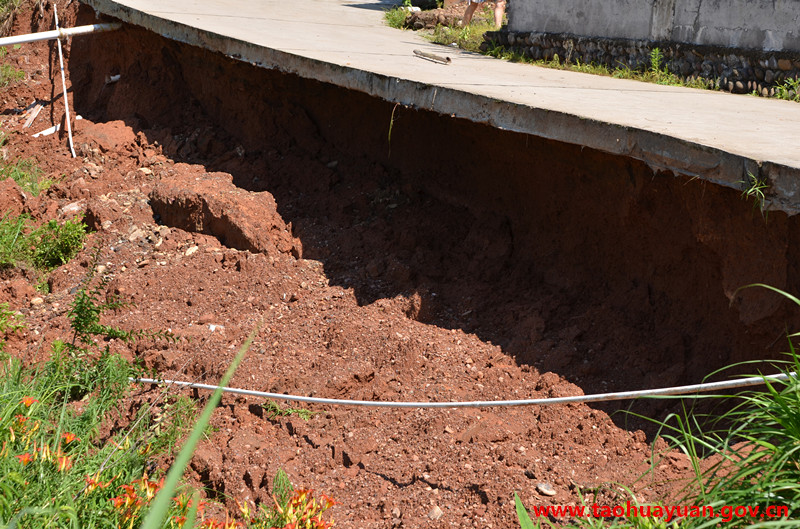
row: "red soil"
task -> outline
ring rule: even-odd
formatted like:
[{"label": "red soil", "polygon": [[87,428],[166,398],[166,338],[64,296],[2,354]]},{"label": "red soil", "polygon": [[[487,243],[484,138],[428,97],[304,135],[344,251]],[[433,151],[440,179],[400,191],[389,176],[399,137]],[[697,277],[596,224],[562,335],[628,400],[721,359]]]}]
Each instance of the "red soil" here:
[{"label": "red soil", "polygon": [[[733,192],[701,181],[653,173],[638,162],[410,109],[398,109],[389,157],[387,129],[393,106],[362,94],[250,66],[128,27],[116,33],[77,38],[67,45],[71,109],[85,119],[75,122],[76,160],[69,156],[64,133],[36,139],[31,134],[64,119],[54,43],[29,44],[10,52],[5,60],[26,72],[27,79],[1,91],[2,129],[11,133],[3,156],[33,158],[58,183],[40,197],[23,196],[10,181],[1,183],[0,212],[28,211],[39,220],[68,218],[81,211],[92,230],[85,252],[49,277],[51,292],[38,304],[28,271],[4,271],[0,299],[25,314],[26,331],[10,339],[10,351],[26,359],[39,358],[53,339],[67,335],[70,295],[86,274],[93,247],[100,247],[110,290],[135,305],[107,316],[107,323],[130,329],[169,329],[183,338],[176,343],[111,344],[123,356],[140,358],[166,378],[217,382],[248,333],[261,323],[261,330],[231,385],[243,388],[324,397],[385,400],[479,400],[558,396],[694,382],[728,362],[773,355],[788,322],[788,310],[777,296],[754,290],[735,294],[737,287],[756,280],[787,288],[795,286],[796,221],[776,213],[765,221]],[[606,483],[630,486],[640,501],[653,500],[674,489],[687,464],[679,455],[657,460],[653,472],[637,480],[651,465],[644,422],[612,412],[629,404],[429,411],[308,406],[317,413],[308,423],[295,417],[268,419],[258,399],[227,396],[214,417],[215,432],[196,452],[188,477],[233,507],[234,499],[269,502],[272,475],[283,467],[295,484],[331,494],[339,503],[332,511],[340,527],[514,527],[513,491],[529,505],[574,504]],[[52,29],[52,11],[23,11],[13,28],[16,33]],[[92,11],[71,2],[61,15],[65,26],[93,21]],[[34,99],[48,103],[30,129],[22,129],[24,108]],[[611,484],[595,499],[610,505],[627,499]],[[657,416],[667,405],[639,404],[632,410]],[[553,498],[536,493],[540,481],[557,489]],[[144,387],[132,407],[156,393]],[[436,505],[444,513],[437,521],[428,516]]]}]

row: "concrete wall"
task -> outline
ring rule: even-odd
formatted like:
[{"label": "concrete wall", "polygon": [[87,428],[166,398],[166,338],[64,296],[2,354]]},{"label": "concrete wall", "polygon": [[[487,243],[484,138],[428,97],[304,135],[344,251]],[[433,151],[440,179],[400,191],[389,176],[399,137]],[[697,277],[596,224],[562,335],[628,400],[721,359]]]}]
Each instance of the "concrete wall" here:
[{"label": "concrete wall", "polygon": [[509,0],[509,30],[515,32],[551,33],[617,39],[644,39],[658,41],[668,40],[681,43],[772,51],[800,51],[800,0],[520,0]]}]

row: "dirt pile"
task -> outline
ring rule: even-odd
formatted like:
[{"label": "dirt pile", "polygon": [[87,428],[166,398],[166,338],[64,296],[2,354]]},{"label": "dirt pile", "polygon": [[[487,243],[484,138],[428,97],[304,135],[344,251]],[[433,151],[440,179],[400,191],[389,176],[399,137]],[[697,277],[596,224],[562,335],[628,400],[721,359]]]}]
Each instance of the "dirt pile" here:
[{"label": "dirt pile", "polygon": [[[763,281],[786,287],[794,283],[794,220],[774,214],[767,224],[732,192],[701,182],[654,174],[636,162],[408,109],[397,109],[390,155],[386,130],[393,106],[339,88],[245,65],[129,27],[119,32],[76,39],[67,48],[73,109],[85,119],[76,122],[77,159],[69,158],[63,133],[34,139],[31,134],[61,121],[63,115],[52,43],[25,45],[7,57],[28,79],[1,92],[7,157],[34,158],[58,184],[36,199],[3,182],[9,211],[26,210],[40,221],[83,213],[93,232],[81,257],[52,273],[44,303],[31,305],[35,292],[22,272],[5,272],[0,297],[25,314],[28,329],[9,343],[13,353],[32,360],[67,329],[69,295],[86,275],[92,247],[99,247],[110,290],[134,305],[110,315],[108,323],[130,329],[169,329],[183,338],[176,344],[112,345],[167,377],[215,383],[246,336],[260,321],[263,328],[231,385],[251,389],[326,397],[376,400],[481,400],[574,395],[592,391],[633,389],[700,380],[712,368],[774,349],[788,319],[785,307],[764,293],[733,294],[745,282]],[[426,411],[313,407],[314,418],[270,417],[255,399],[226,397],[214,420],[215,431],[194,456],[190,478],[224,501],[269,501],[271,477],[283,467],[294,483],[330,494],[339,502],[333,512],[341,527],[514,527],[513,491],[530,505],[577,503],[580,495],[607,505],[625,502],[600,484],[632,484],[640,501],[667,492],[687,465],[677,456],[658,461],[654,473],[633,485],[651,461],[646,436],[635,423],[588,406]],[[15,32],[49,28],[51,10],[20,15]],[[73,3],[64,10],[65,25],[95,21],[92,12]],[[22,129],[26,108],[34,98],[46,106],[30,129]],[[536,492],[542,481],[555,487],[554,497]]]}]

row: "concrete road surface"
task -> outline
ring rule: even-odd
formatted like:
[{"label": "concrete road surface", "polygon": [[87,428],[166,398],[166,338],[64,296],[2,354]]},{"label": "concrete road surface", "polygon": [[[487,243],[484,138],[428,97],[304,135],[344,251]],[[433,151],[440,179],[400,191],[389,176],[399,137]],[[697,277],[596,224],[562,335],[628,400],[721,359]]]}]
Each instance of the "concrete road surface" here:
[{"label": "concrete road surface", "polygon": [[[247,62],[354,89],[388,100],[511,130],[634,157],[657,169],[668,169],[739,189],[749,172],[769,180],[771,207],[793,213],[800,211],[800,104],[740,95],[642,83],[512,63],[432,44],[413,32],[388,28],[383,21],[383,11],[393,4],[378,0],[294,0],[290,2],[267,0],[82,0],[100,12],[148,29],[172,39],[213,50]],[[451,58],[450,64],[440,64],[416,56],[414,49]]]}]

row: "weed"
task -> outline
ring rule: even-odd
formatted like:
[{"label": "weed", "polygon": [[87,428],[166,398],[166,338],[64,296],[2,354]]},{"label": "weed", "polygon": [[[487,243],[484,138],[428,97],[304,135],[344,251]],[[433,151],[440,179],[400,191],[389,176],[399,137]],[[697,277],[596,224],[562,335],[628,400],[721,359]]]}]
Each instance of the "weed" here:
[{"label": "weed", "polygon": [[15,332],[23,327],[21,323],[22,319],[21,315],[8,309],[8,303],[0,303],[0,362],[6,361],[4,348],[5,346],[5,337],[10,333]]},{"label": "weed", "polygon": [[86,225],[77,219],[68,220],[62,225],[58,224],[55,220],[51,220],[42,227],[34,232],[34,240],[33,262],[36,267],[43,270],[49,270],[65,264],[76,255],[82,248],[86,233]]},{"label": "weed", "polygon": [[400,103],[394,104],[390,118],[387,141],[388,147],[388,157],[391,157],[391,142],[393,129],[395,121],[395,114],[397,109],[400,105]]},{"label": "weed", "polygon": [[[25,74],[24,71],[18,70],[9,64],[0,64],[0,88],[6,87],[25,78]],[[0,24],[4,24],[8,19],[5,10],[5,4],[10,3],[0,1]],[[4,59],[7,54],[6,48],[2,47],[0,50],[0,59]]]},{"label": "weed", "polygon": [[151,506],[141,525],[142,529],[157,529],[163,526],[164,522],[168,515],[172,499],[178,489],[181,478],[192,457],[194,451],[209,423],[214,410],[222,398],[223,389],[230,380],[249,349],[259,329],[258,325],[250,334],[229,366],[219,383],[218,387],[209,399],[168,473],[163,488],[154,498]]},{"label": "weed", "polygon": [[36,196],[50,187],[54,183],[54,179],[44,178],[41,170],[33,160],[19,160],[14,163],[4,164],[0,161],[0,180],[11,178],[19,185],[22,190],[34,196]]},{"label": "weed", "polygon": [[30,252],[30,242],[28,239],[28,233],[30,230],[30,217],[26,215],[21,215],[13,218],[6,215],[0,219],[0,268],[8,268],[16,266],[29,260]]},{"label": "weed", "polygon": [[408,16],[409,11],[405,5],[394,7],[384,12],[384,19],[389,26],[396,29],[405,29],[405,22]]},{"label": "weed", "polygon": [[491,22],[483,20],[474,20],[472,23],[464,27],[455,27],[439,25],[434,29],[432,34],[428,38],[434,43],[451,46],[455,45],[462,49],[475,52],[481,52],[481,46],[484,41],[484,33],[495,29]]},{"label": "weed", "polygon": [[658,74],[667,70],[663,64],[664,59],[664,55],[658,47],[656,47],[651,50],[650,55],[650,72]]},{"label": "weed", "polygon": [[[55,181],[51,179],[43,177],[43,173],[34,160],[25,159],[10,163],[0,161],[0,180],[11,178],[19,185],[22,190],[36,196],[50,187]],[[8,135],[0,130],[0,147],[6,144],[8,139]]]},{"label": "weed", "polygon": [[796,102],[800,102],[800,78],[788,78],[782,83],[775,86],[775,98]]},{"label": "weed", "polygon": [[745,186],[746,186],[742,194],[742,198],[752,198],[754,201],[754,207],[757,207],[763,214],[765,210],[766,199],[765,192],[769,187],[769,185],[765,178],[760,178],[748,171],[747,176],[747,181],[740,182]]},{"label": "weed", "polygon": [[270,400],[261,406],[266,410],[267,419],[272,420],[277,417],[290,416],[295,415],[303,420],[307,421],[320,412],[314,412],[310,410],[303,408],[282,407],[273,400]]},{"label": "weed", "polygon": [[77,219],[69,220],[62,225],[53,220],[38,228],[34,228],[32,220],[25,214],[15,217],[4,216],[0,221],[0,267],[32,266],[42,271],[48,271],[67,262],[79,252],[83,245],[86,226]]}]

